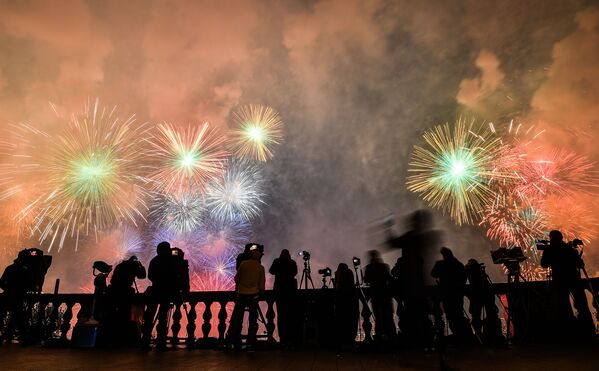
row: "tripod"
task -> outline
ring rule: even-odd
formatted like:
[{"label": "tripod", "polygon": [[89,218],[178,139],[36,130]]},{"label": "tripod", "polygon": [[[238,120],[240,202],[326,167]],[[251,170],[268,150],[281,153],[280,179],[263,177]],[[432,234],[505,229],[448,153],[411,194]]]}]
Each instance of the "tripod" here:
[{"label": "tripod", "polygon": [[522,275],[520,269],[520,262],[517,260],[507,260],[503,263],[507,270],[507,293],[506,297],[508,298],[508,311],[506,331],[506,342],[509,346],[510,342],[510,328],[513,321],[513,317],[514,313],[511,307],[517,304],[510,305],[510,298],[514,298],[512,290],[514,286],[520,282],[520,279],[525,282],[527,282],[525,278]]},{"label": "tripod", "polygon": [[302,285],[303,285],[303,289],[308,289],[308,282],[309,282],[313,290],[315,288],[311,275],[311,270],[310,263],[309,259],[304,259],[304,267],[300,281],[300,289],[302,289]]},{"label": "tripod", "polygon": [[[362,268],[359,264],[354,264],[354,268],[356,276],[356,287],[358,291],[358,295],[359,299],[362,304],[363,308],[362,312],[363,318],[365,322],[369,322],[371,317],[375,320],[373,311],[363,290],[363,286],[364,284]],[[373,339],[371,333],[365,334],[365,341],[371,342]]]}]

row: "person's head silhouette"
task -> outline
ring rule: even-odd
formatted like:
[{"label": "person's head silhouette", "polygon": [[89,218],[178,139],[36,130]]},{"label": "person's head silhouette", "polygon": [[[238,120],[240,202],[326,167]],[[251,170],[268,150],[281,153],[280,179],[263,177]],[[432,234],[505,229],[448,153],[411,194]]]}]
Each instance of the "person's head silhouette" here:
[{"label": "person's head silhouette", "polygon": [[441,255],[442,255],[444,260],[448,260],[454,257],[453,253],[450,249],[446,247],[442,247],[440,251]]},{"label": "person's head silhouette", "polygon": [[563,234],[558,230],[552,230],[551,232],[550,230],[549,237],[550,241],[555,242],[559,242],[563,241]]},{"label": "person's head silhouette", "polygon": [[157,246],[157,255],[161,256],[170,254],[170,250],[171,246],[169,242],[163,241],[164,242],[160,242]]},{"label": "person's head silhouette", "polygon": [[290,259],[291,258],[289,250],[285,249],[283,249],[280,254],[280,258],[286,259]]}]

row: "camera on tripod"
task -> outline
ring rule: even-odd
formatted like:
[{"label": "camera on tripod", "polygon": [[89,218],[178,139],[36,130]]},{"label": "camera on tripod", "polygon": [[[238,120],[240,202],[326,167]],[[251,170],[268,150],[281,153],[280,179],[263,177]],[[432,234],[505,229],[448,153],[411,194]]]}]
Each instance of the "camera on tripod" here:
[{"label": "camera on tripod", "polygon": [[361,266],[361,262],[360,258],[354,256],[352,259],[353,264],[356,268]]},{"label": "camera on tripod", "polygon": [[310,260],[311,255],[310,254],[308,251],[305,251],[303,250],[299,252],[298,255],[303,258],[304,261],[306,261]]},{"label": "camera on tripod", "polygon": [[324,276],[322,277],[331,277],[332,275],[332,269],[328,267],[326,267],[326,268],[318,270],[318,273],[322,275]]},{"label": "camera on tripod", "polygon": [[500,248],[496,250],[491,250],[491,256],[494,264],[508,264],[519,263],[526,260],[527,258],[522,251],[521,247],[516,246],[512,248]]}]

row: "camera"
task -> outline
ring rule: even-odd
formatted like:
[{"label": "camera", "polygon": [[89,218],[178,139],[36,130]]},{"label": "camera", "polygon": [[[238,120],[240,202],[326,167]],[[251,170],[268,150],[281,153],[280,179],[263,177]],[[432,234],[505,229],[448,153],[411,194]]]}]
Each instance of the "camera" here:
[{"label": "camera", "polygon": [[179,256],[180,254],[180,249],[176,248],[172,248],[171,251],[171,255],[174,256]]},{"label": "camera", "polygon": [[546,240],[536,240],[535,243],[537,250],[542,251],[546,249],[550,244],[550,241]]},{"label": "camera", "polygon": [[354,256],[352,259],[352,260],[354,267],[359,267],[361,265],[361,261],[360,258]]},{"label": "camera", "polygon": [[307,251],[301,251],[297,254],[302,257],[304,261],[306,261],[310,260],[310,253]]},{"label": "camera", "polygon": [[577,238],[569,242],[568,245],[574,248],[584,245],[583,241]]},{"label": "camera", "polygon": [[103,261],[95,261],[92,266],[93,270],[93,275],[97,277],[96,270],[101,274],[105,274],[105,275],[109,274],[112,270],[112,265],[110,265]]},{"label": "camera", "polygon": [[491,250],[491,256],[494,264],[499,264],[520,263],[528,258],[524,255],[522,249],[517,246],[509,249],[505,248],[500,248],[496,250]]},{"label": "camera", "polygon": [[332,272],[331,268],[327,267],[326,268],[318,270],[319,275],[320,274],[324,276],[322,277],[330,277],[332,276]]}]

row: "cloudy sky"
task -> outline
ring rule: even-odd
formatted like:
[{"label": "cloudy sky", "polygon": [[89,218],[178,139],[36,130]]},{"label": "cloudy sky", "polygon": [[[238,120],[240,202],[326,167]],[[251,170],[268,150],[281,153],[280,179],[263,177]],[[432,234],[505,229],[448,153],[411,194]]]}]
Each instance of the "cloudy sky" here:
[{"label": "cloudy sky", "polygon": [[[436,124],[454,120],[461,115],[494,122],[517,120],[548,129],[542,140],[554,146],[572,148],[597,160],[599,148],[595,143],[599,126],[599,8],[588,1],[354,1],[348,0],[296,1],[241,0],[237,1],[64,1],[0,1],[0,125],[27,121],[40,126],[48,125],[48,101],[66,112],[79,110],[89,97],[98,97],[108,105],[118,104],[120,112],[135,112],[142,121],[192,123],[206,120],[225,128],[231,108],[244,103],[263,103],[278,109],[284,119],[286,140],[267,167],[270,188],[263,219],[255,225],[258,236],[274,254],[282,248],[312,250],[315,261],[332,266],[375,245],[365,234],[369,223],[391,212],[402,215],[425,205],[405,188],[406,168],[412,146],[419,143],[422,132]],[[486,255],[492,244],[475,227],[455,227],[449,218],[436,213],[437,224],[446,231],[447,244],[457,249],[461,258]]]}]

